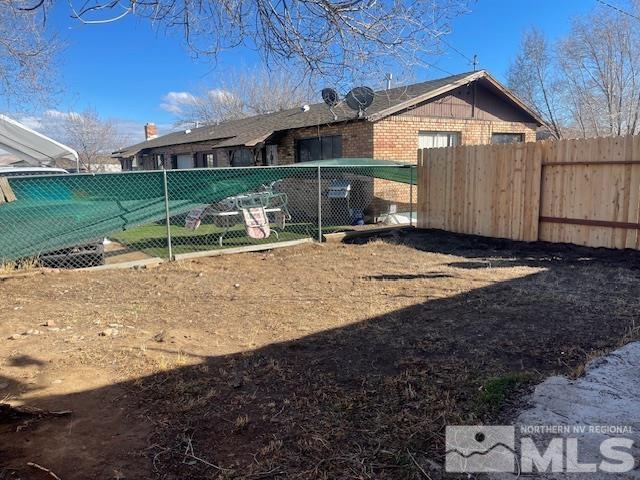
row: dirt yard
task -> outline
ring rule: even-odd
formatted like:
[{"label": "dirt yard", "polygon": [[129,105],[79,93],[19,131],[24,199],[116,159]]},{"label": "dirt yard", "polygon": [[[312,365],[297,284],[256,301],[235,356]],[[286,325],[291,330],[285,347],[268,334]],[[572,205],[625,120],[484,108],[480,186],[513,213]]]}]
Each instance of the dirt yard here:
[{"label": "dirt yard", "polygon": [[214,479],[397,479],[442,478],[445,425],[509,419],[525,390],[553,373],[579,375],[585,360],[637,337],[636,323],[640,310],[640,255],[630,252],[612,252],[535,244],[527,245],[431,232],[394,235],[361,244],[308,245],[269,252],[218,257],[164,265],[148,270],[35,273],[0,281],[0,399],[12,406],[0,407],[0,479],[53,479],[79,479]]}]

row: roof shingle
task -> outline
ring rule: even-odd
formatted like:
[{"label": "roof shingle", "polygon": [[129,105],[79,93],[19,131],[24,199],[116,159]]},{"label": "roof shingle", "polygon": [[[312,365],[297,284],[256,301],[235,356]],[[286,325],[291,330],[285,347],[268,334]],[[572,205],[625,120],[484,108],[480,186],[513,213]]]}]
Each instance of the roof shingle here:
[{"label": "roof shingle", "polygon": [[[308,110],[297,108],[239,119],[171,133],[113,152],[116,157],[130,157],[145,149],[199,142],[219,140],[215,147],[252,146],[262,141],[275,132],[287,130],[354,120],[358,120],[358,114],[342,103],[330,110],[325,103],[311,104]],[[489,75],[483,71],[468,72],[415,84],[376,92],[373,102],[367,109],[365,118],[376,120],[385,116],[385,112],[404,105],[414,100],[418,101],[431,93],[451,85],[455,86],[466,79],[471,80]]]}]

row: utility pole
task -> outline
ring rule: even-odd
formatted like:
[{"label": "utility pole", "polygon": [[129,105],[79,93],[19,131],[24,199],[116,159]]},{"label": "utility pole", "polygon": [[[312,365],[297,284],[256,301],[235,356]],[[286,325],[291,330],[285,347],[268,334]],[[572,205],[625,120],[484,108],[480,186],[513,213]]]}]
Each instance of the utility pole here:
[{"label": "utility pole", "polygon": [[473,57],[473,62],[472,60],[473,67],[473,71],[475,72],[479,63],[477,54],[474,54]]}]

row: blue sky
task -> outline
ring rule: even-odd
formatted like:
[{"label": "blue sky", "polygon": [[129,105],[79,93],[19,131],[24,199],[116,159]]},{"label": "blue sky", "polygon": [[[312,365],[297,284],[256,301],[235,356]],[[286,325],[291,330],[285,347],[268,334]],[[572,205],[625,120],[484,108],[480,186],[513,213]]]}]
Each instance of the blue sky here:
[{"label": "blue sky", "polygon": [[[49,28],[57,32],[68,45],[61,57],[62,85],[65,91],[55,109],[63,111],[79,111],[87,107],[93,107],[103,116],[118,119],[123,125],[123,129],[141,133],[141,125],[152,120],[166,130],[176,119],[162,107],[163,99],[169,92],[195,92],[205,84],[215,88],[216,79],[224,75],[227,68],[239,63],[249,68],[259,62],[255,52],[248,49],[240,49],[222,54],[215,65],[206,59],[196,59],[185,49],[178,35],[167,36],[162,32],[157,32],[147,23],[130,16],[116,22],[103,25],[83,25],[70,18],[67,2],[58,2],[49,19]],[[480,67],[491,71],[498,79],[503,80],[510,60],[516,53],[522,31],[533,25],[540,27],[552,40],[568,31],[571,17],[588,11],[596,5],[594,0],[479,0],[471,3],[471,13],[453,20],[453,33],[446,38],[450,44],[470,57],[475,53],[479,57]],[[442,56],[433,58],[434,65],[453,73],[472,69],[466,59],[451,50],[446,50]],[[432,68],[418,72],[418,78],[425,79],[446,75],[442,71]]]}]

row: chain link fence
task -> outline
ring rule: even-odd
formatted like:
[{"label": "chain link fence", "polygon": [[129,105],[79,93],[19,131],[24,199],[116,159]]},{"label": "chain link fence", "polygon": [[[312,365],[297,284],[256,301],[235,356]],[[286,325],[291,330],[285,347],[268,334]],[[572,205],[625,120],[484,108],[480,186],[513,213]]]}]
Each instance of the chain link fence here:
[{"label": "chain link fence", "polygon": [[376,225],[415,225],[415,166],[397,165],[346,166],[298,165],[282,167],[261,167],[172,170],[107,174],[54,175],[8,178],[1,182],[0,199],[0,266],[4,271],[22,267],[41,266],[60,268],[80,268],[157,258],[169,259],[184,254],[310,238],[321,240],[324,234],[353,229],[366,229]]}]

